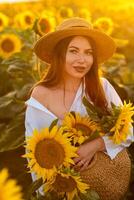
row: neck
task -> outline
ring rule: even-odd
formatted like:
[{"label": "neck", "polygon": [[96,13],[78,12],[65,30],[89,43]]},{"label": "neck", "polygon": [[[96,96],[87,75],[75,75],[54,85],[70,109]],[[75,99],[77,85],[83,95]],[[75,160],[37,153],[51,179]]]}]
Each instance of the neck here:
[{"label": "neck", "polygon": [[64,77],[64,80],[62,82],[61,87],[63,87],[66,91],[71,92],[76,92],[78,89],[82,81],[82,79],[78,79],[73,77],[67,78]]}]

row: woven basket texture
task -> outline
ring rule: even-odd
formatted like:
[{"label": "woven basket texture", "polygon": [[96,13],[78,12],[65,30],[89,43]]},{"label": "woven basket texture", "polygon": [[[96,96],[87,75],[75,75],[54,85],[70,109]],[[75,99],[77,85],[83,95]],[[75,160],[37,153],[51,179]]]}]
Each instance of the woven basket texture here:
[{"label": "woven basket texture", "polygon": [[116,159],[111,160],[109,156],[102,152],[97,152],[94,157],[87,170],[81,172],[81,176],[84,182],[88,183],[91,187],[93,189],[98,193],[101,199],[102,200],[122,200],[124,196],[127,191],[129,184],[131,172],[131,161],[128,154],[126,149],[125,149],[119,153],[115,158]]}]

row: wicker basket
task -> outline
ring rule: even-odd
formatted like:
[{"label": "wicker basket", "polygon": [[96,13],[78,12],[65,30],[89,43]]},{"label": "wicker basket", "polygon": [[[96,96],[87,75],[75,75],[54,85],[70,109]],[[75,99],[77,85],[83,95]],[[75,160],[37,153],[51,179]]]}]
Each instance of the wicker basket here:
[{"label": "wicker basket", "polygon": [[127,191],[129,184],[130,177],[131,171],[131,162],[126,149],[125,149],[119,153],[115,158],[116,159],[111,160],[105,153],[101,152],[96,153],[88,169],[82,172],[81,171],[81,176],[84,182],[88,183],[91,187],[93,189],[98,193],[101,199],[102,200],[122,200],[124,196]]}]

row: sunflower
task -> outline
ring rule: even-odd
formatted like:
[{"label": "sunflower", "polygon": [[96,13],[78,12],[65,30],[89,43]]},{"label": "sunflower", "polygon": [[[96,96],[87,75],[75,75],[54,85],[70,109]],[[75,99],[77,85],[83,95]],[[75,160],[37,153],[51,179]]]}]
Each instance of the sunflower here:
[{"label": "sunflower", "polygon": [[49,10],[48,8],[43,10],[41,13],[41,16],[54,17],[55,17],[56,11],[55,7],[49,7]]},{"label": "sunflower", "polygon": [[20,51],[22,46],[21,40],[15,35],[14,34],[10,34],[6,33],[8,34],[2,34],[0,37],[0,56],[4,58],[7,58],[13,54]]},{"label": "sunflower", "polygon": [[111,35],[113,31],[114,25],[114,24],[111,18],[106,17],[102,17],[98,19],[94,22],[93,26],[94,24],[94,28],[96,28],[102,31],[103,31],[109,35]]},{"label": "sunflower", "polygon": [[99,129],[98,125],[89,118],[89,116],[82,116],[78,113],[75,113],[75,115],[71,113],[68,113],[65,117],[63,121],[63,126],[67,127],[68,131],[70,130],[70,133],[72,133],[73,141],[74,139],[74,143],[75,145],[77,141],[80,145],[82,143],[88,138],[97,130],[99,130]]},{"label": "sunflower", "polygon": [[55,175],[54,179],[49,181],[45,184],[44,189],[45,192],[54,191],[59,195],[60,195],[64,196],[66,193],[67,199],[68,200],[73,200],[74,196],[78,196],[78,193],[82,193],[85,194],[87,189],[89,189],[90,186],[85,183],[83,183],[80,177],[80,176],[72,174],[73,173],[68,172],[68,173],[59,172]]},{"label": "sunflower", "polygon": [[73,17],[74,14],[72,9],[69,7],[61,6],[58,11],[57,16],[58,23],[59,23],[65,19]]},{"label": "sunflower", "polygon": [[79,17],[84,18],[90,22],[91,20],[91,14],[89,10],[89,9],[86,8],[82,8],[80,9],[78,15],[79,13]]},{"label": "sunflower", "polygon": [[25,10],[27,11],[21,12],[21,13],[16,15],[14,19],[14,24],[18,27],[22,28],[23,29],[31,28],[33,26],[35,18],[34,14],[30,11]]},{"label": "sunflower", "polygon": [[22,200],[22,195],[21,190],[22,190],[20,186],[17,185],[16,180],[11,179],[7,178],[9,177],[8,171],[7,169],[3,169],[0,173],[0,200]]},{"label": "sunflower", "polygon": [[44,15],[43,15],[38,19],[37,24],[37,33],[41,36],[42,36],[47,33],[54,30],[55,26],[56,26],[56,22],[54,17],[48,17]]},{"label": "sunflower", "polygon": [[121,108],[119,115],[114,126],[110,131],[110,135],[109,138],[112,139],[115,144],[119,144],[124,141],[126,140],[128,135],[131,134],[129,130],[129,129],[131,126],[131,122],[133,122],[132,117],[134,114],[134,106],[132,106],[132,103],[128,103],[128,105],[125,101],[124,104]]},{"label": "sunflower", "polygon": [[4,14],[0,12],[0,31],[2,31],[7,25],[8,27],[9,21],[8,17]]},{"label": "sunflower", "polygon": [[51,130],[50,132],[48,128],[41,129],[40,131],[39,131],[35,129],[32,136],[27,139],[26,151],[27,149],[28,153],[23,156],[26,157],[30,159],[28,166],[30,168],[30,172],[34,172],[36,173],[38,178],[42,177],[43,179],[44,180],[52,178],[53,175],[57,170],[59,168],[62,166],[69,166],[74,163],[72,157],[76,157],[78,155],[75,153],[77,149],[78,148],[71,146],[70,141],[66,134],[63,134],[63,129],[61,129],[56,126],[54,126]]}]

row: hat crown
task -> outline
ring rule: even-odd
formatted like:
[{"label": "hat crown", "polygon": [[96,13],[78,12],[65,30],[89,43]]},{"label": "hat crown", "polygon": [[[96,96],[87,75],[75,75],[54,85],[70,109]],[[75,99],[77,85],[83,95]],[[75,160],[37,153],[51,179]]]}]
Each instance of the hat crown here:
[{"label": "hat crown", "polygon": [[75,27],[75,28],[79,27],[77,28],[83,27],[81,28],[93,29],[92,25],[82,18],[74,17],[76,18],[72,18],[64,20],[59,26],[57,26],[56,30],[59,31],[57,30],[62,30],[71,28]]}]

